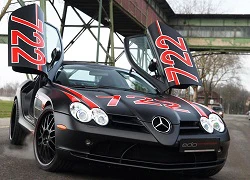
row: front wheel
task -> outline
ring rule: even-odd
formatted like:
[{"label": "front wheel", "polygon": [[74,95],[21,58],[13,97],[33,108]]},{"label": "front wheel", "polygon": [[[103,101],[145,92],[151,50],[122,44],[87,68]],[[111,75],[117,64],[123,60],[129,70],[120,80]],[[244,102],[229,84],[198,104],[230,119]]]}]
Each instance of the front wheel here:
[{"label": "front wheel", "polygon": [[56,147],[55,121],[53,111],[51,106],[47,106],[44,110],[39,119],[36,126],[33,145],[34,145],[34,154],[39,166],[44,170],[49,171],[59,171],[65,168],[65,167],[69,167],[69,163],[62,158],[60,158],[57,152]]}]

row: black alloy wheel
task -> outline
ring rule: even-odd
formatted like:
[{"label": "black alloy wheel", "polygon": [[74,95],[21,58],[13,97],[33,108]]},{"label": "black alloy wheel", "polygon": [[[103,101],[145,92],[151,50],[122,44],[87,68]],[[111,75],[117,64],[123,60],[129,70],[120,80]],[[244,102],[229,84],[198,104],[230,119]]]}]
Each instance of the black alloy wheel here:
[{"label": "black alloy wheel", "polygon": [[39,118],[36,125],[34,136],[34,143],[33,141],[34,149],[34,154],[39,166],[44,170],[54,172],[54,171],[69,170],[71,169],[71,163],[58,155],[56,148],[56,139],[55,124],[55,120],[52,107],[51,106],[47,106]]},{"label": "black alloy wheel", "polygon": [[48,112],[45,116],[43,121],[38,125],[38,128],[36,133],[37,139],[35,143],[36,143],[37,150],[37,154],[42,164],[50,164],[54,158],[55,156],[55,125],[54,116],[52,112]]}]

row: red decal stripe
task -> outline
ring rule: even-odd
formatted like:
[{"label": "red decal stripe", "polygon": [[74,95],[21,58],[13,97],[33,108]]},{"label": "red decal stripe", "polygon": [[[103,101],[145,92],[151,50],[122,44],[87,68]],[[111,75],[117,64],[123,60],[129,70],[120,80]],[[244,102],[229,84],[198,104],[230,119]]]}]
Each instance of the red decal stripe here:
[{"label": "red decal stripe", "polygon": [[80,99],[85,103],[92,109],[93,108],[99,108],[99,106],[89,99],[83,95],[74,90],[69,88],[62,85],[61,85],[54,83],[57,85],[64,89],[65,89],[71,93],[75,96]]},{"label": "red decal stripe", "polygon": [[80,102],[80,100],[74,96],[69,93],[68,93],[64,91],[61,91],[66,95],[67,95],[69,99],[73,102]]},{"label": "red decal stripe", "polygon": [[200,106],[201,106],[209,111],[211,112],[209,113],[217,113],[215,111],[208,107],[204,105],[196,103],[192,103],[197,105]]},{"label": "red decal stripe", "polygon": [[42,71],[42,67],[43,66],[39,65],[37,67],[39,71]]},{"label": "red decal stripe", "polygon": [[42,21],[38,19],[38,5],[36,5],[36,24],[34,24],[28,21],[21,18],[15,16],[11,16],[11,20],[15,22],[31,28],[43,34],[43,23]]},{"label": "red decal stripe", "polygon": [[158,30],[159,34],[162,35],[161,26],[160,28],[159,21],[157,19],[156,23]]},{"label": "red decal stripe", "polygon": [[184,99],[177,97],[175,98],[177,98],[183,101],[184,101],[194,108],[199,114],[201,117],[207,117],[208,118],[207,114],[199,107],[195,104]]},{"label": "red decal stripe", "polygon": [[202,117],[207,117],[208,118],[207,114],[198,106],[197,105],[190,102],[190,103],[197,111]]},{"label": "red decal stripe", "polygon": [[107,105],[108,106],[117,106],[118,102],[119,103],[121,96],[119,95],[116,95],[112,96],[95,96],[98,98],[110,98],[110,100]]}]

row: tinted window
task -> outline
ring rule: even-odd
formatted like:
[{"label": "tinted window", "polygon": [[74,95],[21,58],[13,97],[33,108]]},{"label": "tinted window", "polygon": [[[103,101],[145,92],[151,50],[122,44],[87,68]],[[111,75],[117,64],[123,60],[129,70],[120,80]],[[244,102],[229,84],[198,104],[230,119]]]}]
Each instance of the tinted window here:
[{"label": "tinted window", "polygon": [[52,51],[56,48],[59,50],[57,51],[62,51],[61,47],[60,38],[60,37],[57,30],[56,29],[56,28],[50,25],[45,23],[46,35],[46,51],[47,63],[50,63],[52,59],[51,60],[51,55]]},{"label": "tinted window", "polygon": [[156,90],[152,85],[139,75],[134,72],[129,73],[129,72],[124,71],[106,67],[104,68],[95,67],[80,65],[66,65],[59,69],[59,70],[54,81],[60,84],[71,87],[76,87],[89,88],[87,87],[96,88],[116,88],[128,90],[133,90],[147,93],[151,93],[156,94]]}]

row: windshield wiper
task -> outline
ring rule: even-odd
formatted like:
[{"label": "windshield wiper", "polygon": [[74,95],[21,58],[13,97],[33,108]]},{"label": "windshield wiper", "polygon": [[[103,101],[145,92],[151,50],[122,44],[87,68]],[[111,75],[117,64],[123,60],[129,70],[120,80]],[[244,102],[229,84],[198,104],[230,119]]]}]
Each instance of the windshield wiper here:
[{"label": "windshield wiper", "polygon": [[79,85],[75,85],[73,86],[69,86],[72,88],[89,88],[94,89],[99,88],[95,86],[91,86]]},{"label": "windshield wiper", "polygon": [[124,91],[129,90],[134,90],[130,88],[124,88],[111,86],[97,86],[97,88],[102,88],[109,89],[113,89],[126,90]]}]

